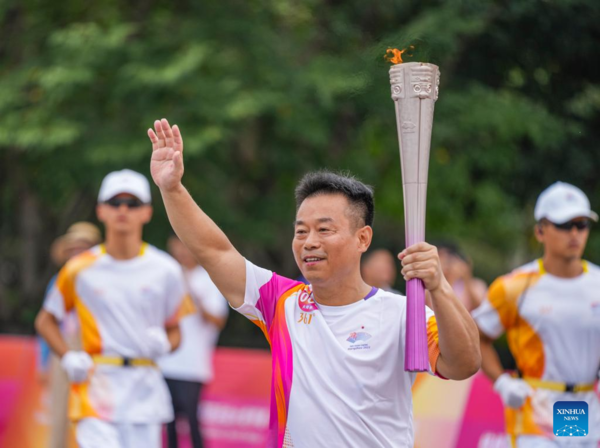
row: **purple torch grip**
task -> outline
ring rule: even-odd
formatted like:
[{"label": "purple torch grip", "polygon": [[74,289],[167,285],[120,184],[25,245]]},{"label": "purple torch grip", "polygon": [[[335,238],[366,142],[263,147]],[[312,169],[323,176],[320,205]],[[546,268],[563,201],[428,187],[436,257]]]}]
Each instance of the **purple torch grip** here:
[{"label": "purple torch grip", "polygon": [[425,298],[425,289],[423,283],[420,279],[411,279],[407,282],[406,289],[407,297],[406,324],[405,371],[428,371],[428,351],[426,327]]},{"label": "purple torch grip", "polygon": [[[438,67],[432,64],[413,62],[393,65],[390,70],[390,78],[392,97],[395,103],[397,126],[400,149],[405,215],[405,233],[407,247],[425,240],[425,216],[429,157],[433,118],[434,104],[438,97],[439,71]],[[405,343],[405,371],[427,371],[429,367],[424,283],[419,279],[412,279],[407,282],[406,338]]]}]

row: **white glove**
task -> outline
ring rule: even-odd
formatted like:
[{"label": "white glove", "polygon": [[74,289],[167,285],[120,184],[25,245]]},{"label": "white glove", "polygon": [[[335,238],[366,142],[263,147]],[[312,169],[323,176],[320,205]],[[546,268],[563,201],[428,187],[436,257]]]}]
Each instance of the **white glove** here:
[{"label": "white glove", "polygon": [[89,354],[83,351],[67,351],[62,357],[60,361],[62,367],[66,372],[70,381],[74,383],[81,383],[87,381],[90,370],[94,367],[93,361]]},{"label": "white glove", "polygon": [[145,333],[147,342],[148,352],[148,358],[155,359],[167,354],[171,351],[172,347],[170,342],[169,342],[167,334],[164,328],[156,326],[148,328]]},{"label": "white glove", "polygon": [[524,380],[511,377],[509,374],[505,373],[498,377],[494,384],[494,390],[501,396],[503,403],[507,406],[518,410],[524,403],[527,397],[532,396],[534,391]]}]

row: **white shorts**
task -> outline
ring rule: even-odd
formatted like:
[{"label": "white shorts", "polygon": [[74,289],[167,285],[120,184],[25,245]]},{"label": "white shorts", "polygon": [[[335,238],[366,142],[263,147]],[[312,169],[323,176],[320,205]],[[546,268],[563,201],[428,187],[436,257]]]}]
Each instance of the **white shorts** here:
[{"label": "white shorts", "polygon": [[593,441],[587,440],[583,437],[572,438],[564,438],[564,440],[552,440],[544,437],[530,436],[518,436],[516,446],[518,448],[597,448],[600,446],[598,441]]},{"label": "white shorts", "polygon": [[79,448],[161,448],[161,424],[122,424],[105,421],[93,418],[87,418],[79,421],[76,426],[76,438]]}]

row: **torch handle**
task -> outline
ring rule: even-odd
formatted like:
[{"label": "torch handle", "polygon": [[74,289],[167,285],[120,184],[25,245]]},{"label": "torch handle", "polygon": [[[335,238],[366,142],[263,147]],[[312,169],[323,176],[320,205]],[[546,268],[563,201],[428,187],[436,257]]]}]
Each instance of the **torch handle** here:
[{"label": "torch handle", "polygon": [[[427,371],[429,367],[426,325],[425,290],[423,282],[419,279],[412,279],[407,282],[406,289],[407,302],[406,321],[406,337],[405,370],[416,372]],[[427,183],[415,183],[413,184],[404,184],[403,188],[405,208],[405,235],[407,247],[425,240],[425,226]]]},{"label": "torch handle", "polygon": [[405,371],[418,372],[428,371],[428,350],[426,329],[425,298],[425,289],[422,280],[418,279],[410,279],[407,283],[406,287],[407,297],[406,336]]}]

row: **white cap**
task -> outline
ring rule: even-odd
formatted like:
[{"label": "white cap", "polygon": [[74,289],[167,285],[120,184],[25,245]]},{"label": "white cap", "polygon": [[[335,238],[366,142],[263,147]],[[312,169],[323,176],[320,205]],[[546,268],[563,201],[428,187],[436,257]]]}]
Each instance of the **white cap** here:
[{"label": "white cap", "polygon": [[127,193],[134,196],[144,203],[149,204],[151,201],[151,195],[149,182],[144,175],[128,169],[109,173],[103,180],[99,191],[98,200],[99,203],[105,202],[110,199],[119,194]]},{"label": "white cap", "polygon": [[589,201],[586,195],[578,188],[572,185],[561,182],[556,182],[550,186],[540,194],[535,207],[534,214],[536,221],[540,221],[543,217],[556,224],[562,224],[572,219],[580,217],[587,217],[598,222],[598,215],[591,210]]}]

